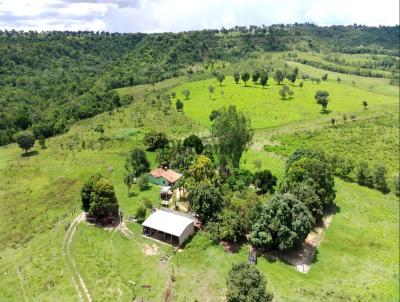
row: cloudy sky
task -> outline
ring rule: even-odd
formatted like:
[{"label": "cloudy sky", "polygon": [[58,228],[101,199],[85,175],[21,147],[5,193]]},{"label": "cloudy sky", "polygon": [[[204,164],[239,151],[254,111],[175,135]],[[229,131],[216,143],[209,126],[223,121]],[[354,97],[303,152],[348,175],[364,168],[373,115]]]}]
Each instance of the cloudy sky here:
[{"label": "cloudy sky", "polygon": [[240,0],[114,0],[16,0],[0,0],[0,29],[43,30],[81,30],[131,32],[160,32],[169,31],[173,32],[196,29],[230,27],[237,25],[267,25],[279,23],[310,22],[321,25],[343,24],[388,25],[394,25],[399,23],[399,0]]}]

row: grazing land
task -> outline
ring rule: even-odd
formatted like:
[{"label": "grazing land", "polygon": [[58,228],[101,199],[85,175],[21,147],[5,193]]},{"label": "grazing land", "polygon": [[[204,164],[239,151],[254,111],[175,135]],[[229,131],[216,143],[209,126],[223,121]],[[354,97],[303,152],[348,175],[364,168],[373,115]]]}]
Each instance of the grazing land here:
[{"label": "grazing land", "polygon": [[[234,104],[252,118],[252,126],[256,129],[274,127],[300,121],[304,122],[322,118],[339,117],[344,113],[358,113],[363,112],[362,101],[367,100],[371,110],[379,110],[383,108],[394,108],[398,103],[397,95],[382,95],[374,92],[370,92],[366,89],[352,86],[345,83],[338,84],[335,78],[330,79],[328,74],[328,81],[317,84],[306,80],[303,87],[299,87],[297,82],[293,86],[286,81],[283,83],[290,86],[294,93],[293,98],[282,99],[279,94],[282,85],[277,85],[272,78],[268,80],[268,85],[264,89],[260,84],[253,85],[250,80],[245,88],[243,81],[236,85],[232,77],[227,77],[220,88],[216,79],[187,83],[172,89],[184,103],[184,113],[208,128],[211,124],[209,117],[211,110],[216,110],[223,106]],[[321,115],[321,107],[315,103],[314,96],[317,90],[327,90],[330,94],[331,98],[328,108],[329,114]],[[380,80],[372,79],[369,85],[379,85],[383,88],[390,85],[384,82],[380,84]],[[191,93],[188,100],[180,93],[187,88]],[[210,85],[215,86],[215,92],[210,95],[209,90]],[[319,75],[323,74],[322,70]]]},{"label": "grazing land", "polygon": [[[26,153],[13,142],[0,148],[0,301],[9,301],[140,301],[226,301],[228,272],[234,264],[248,260],[251,241],[244,236],[232,246],[238,248],[228,252],[222,242],[216,243],[207,227],[198,231],[179,251],[169,245],[143,236],[141,225],[133,218],[146,201],[149,208],[160,207],[160,187],[150,184],[143,190],[137,182],[127,187],[125,163],[133,148],[143,149],[151,169],[159,167],[162,152],[149,150],[143,138],[150,132],[164,132],[173,147],[193,133],[206,145],[215,143],[212,136],[213,123],[209,118],[211,111],[234,105],[250,119],[254,137],[240,159],[240,171],[254,173],[267,168],[276,178],[276,192],[287,176],[286,161],[295,150],[306,147],[359,162],[366,161],[371,167],[377,164],[387,167],[390,192],[384,193],[343,178],[334,177],[335,211],[331,225],[324,233],[309,272],[305,275],[278,258],[259,253],[256,266],[268,282],[267,289],[272,292],[276,301],[395,301],[399,298],[399,201],[395,193],[395,178],[398,174],[399,150],[399,87],[390,83],[391,71],[381,64],[386,58],[390,63],[397,59],[391,54],[345,54],[334,48],[328,56],[302,50],[269,52],[259,47],[249,58],[240,57],[236,61],[234,50],[214,61],[214,70],[209,61],[192,63],[187,57],[171,69],[174,76],[157,77],[152,73],[149,82],[140,70],[140,82],[114,86],[111,91],[128,102],[88,118],[74,120],[57,136],[45,137],[46,148],[41,148],[38,142]],[[102,173],[111,181],[124,220],[116,226],[97,224],[83,219],[81,196],[82,185],[95,173]],[[273,192],[256,194],[252,184],[244,189],[222,188],[226,199],[258,199],[263,206],[270,204]],[[232,76],[235,71],[252,73],[257,66],[265,66],[270,74],[266,87],[248,80],[246,87],[241,79],[237,85]],[[296,67],[299,73],[293,85],[286,78],[280,86],[273,80],[276,69],[291,71]],[[318,90],[327,90],[329,94],[327,110],[323,111],[314,97]],[[380,77],[353,75],[357,69],[378,73]],[[279,93],[284,84],[295,93],[283,99]],[[139,41],[143,48],[157,40],[155,35]],[[319,78],[328,74],[327,81],[302,80],[302,75]],[[245,49],[245,42],[229,32],[230,39]],[[220,87],[214,73],[224,73],[225,77]],[[338,73],[330,70],[339,64],[348,73]],[[115,74],[113,70],[98,74],[103,79]],[[226,45],[225,37],[218,34],[218,45]],[[177,99],[184,103],[182,110],[177,110]],[[137,51],[130,60],[137,62]],[[216,154],[215,167],[221,158]],[[255,36],[251,43],[258,45]],[[191,94],[186,98],[184,90]]]}]

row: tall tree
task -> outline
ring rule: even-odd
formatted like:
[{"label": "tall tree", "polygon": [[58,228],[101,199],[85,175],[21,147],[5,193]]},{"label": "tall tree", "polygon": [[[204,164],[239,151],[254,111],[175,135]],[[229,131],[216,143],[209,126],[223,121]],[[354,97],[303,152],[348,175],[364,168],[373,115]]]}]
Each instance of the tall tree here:
[{"label": "tall tree", "polygon": [[99,174],[94,174],[84,185],[81,191],[82,209],[87,212],[89,216],[93,217],[97,220],[104,218],[112,218],[118,216],[118,211],[119,207],[117,199],[112,185],[108,179],[103,176]]},{"label": "tall tree", "polygon": [[328,104],[328,100],[329,92],[325,91],[318,90],[315,95],[314,98],[316,99],[317,103],[318,104],[322,106],[323,113],[324,112],[326,112],[326,109]]},{"label": "tall tree", "polygon": [[250,74],[247,72],[243,72],[241,76],[242,81],[244,81],[246,87],[247,83],[247,82],[250,78]]},{"label": "tall tree", "polygon": [[184,89],[182,92],[182,93],[185,97],[186,100],[188,100],[190,95],[190,91],[188,89]]},{"label": "tall tree", "polygon": [[263,275],[256,266],[244,262],[233,264],[231,268],[228,273],[227,282],[227,302],[271,302],[273,298],[272,293],[268,292],[266,288],[267,283]]},{"label": "tall tree", "polygon": [[268,75],[265,71],[264,74],[263,72],[260,78],[260,84],[261,84],[263,88],[267,85],[268,79]]},{"label": "tall tree", "polygon": [[238,168],[239,166],[240,159],[243,153],[251,143],[253,136],[250,119],[246,117],[243,113],[236,110],[236,106],[228,106],[228,108],[224,107],[220,109],[220,116],[213,120],[211,131],[213,137],[216,143],[216,149],[219,156],[220,167],[222,171],[226,172],[227,165],[232,165],[233,168]]},{"label": "tall tree", "polygon": [[385,167],[381,165],[375,165],[373,171],[373,177],[375,188],[384,193],[388,193],[389,192],[389,188],[386,179],[387,171]]},{"label": "tall tree", "polygon": [[256,246],[269,249],[276,249],[284,251],[291,249],[299,245],[306,237],[310,231],[315,221],[309,210],[305,204],[296,199],[292,194],[275,194],[268,202],[262,205],[262,207],[259,220],[254,224],[250,238],[251,243]]},{"label": "tall tree", "polygon": [[224,81],[225,77],[226,76],[222,73],[217,73],[216,78],[219,83],[219,86],[221,86],[223,81]]},{"label": "tall tree", "polygon": [[215,87],[212,85],[211,84],[208,88],[209,92],[210,99],[214,93]]},{"label": "tall tree", "polygon": [[260,72],[256,70],[255,70],[252,75],[253,86],[254,85],[255,85],[259,79],[260,77]]},{"label": "tall tree", "polygon": [[176,104],[176,110],[180,112],[182,111],[184,106],[183,102],[179,99],[177,99]]},{"label": "tall tree", "polygon": [[235,71],[233,75],[234,80],[236,84],[238,84],[240,80],[240,73],[237,71]]},{"label": "tall tree", "polygon": [[189,201],[193,211],[198,215],[202,223],[205,224],[212,219],[222,210],[223,206],[223,199],[222,195],[218,189],[214,185],[207,183],[199,183],[194,190],[190,195]]},{"label": "tall tree", "polygon": [[183,144],[184,147],[189,148],[194,148],[197,154],[201,154],[204,149],[204,146],[201,139],[196,135],[193,134],[188,137],[184,139]]},{"label": "tall tree", "polygon": [[281,83],[284,79],[284,73],[283,71],[278,69],[275,73],[274,76],[275,81],[278,83],[279,86]]},{"label": "tall tree", "polygon": [[136,148],[132,150],[131,150],[126,161],[125,166],[126,171],[125,178],[125,183],[128,185],[129,189],[132,184],[133,184],[134,178],[141,176],[141,175],[150,171],[150,164],[148,160],[147,159],[145,151],[141,149],[137,148]]}]

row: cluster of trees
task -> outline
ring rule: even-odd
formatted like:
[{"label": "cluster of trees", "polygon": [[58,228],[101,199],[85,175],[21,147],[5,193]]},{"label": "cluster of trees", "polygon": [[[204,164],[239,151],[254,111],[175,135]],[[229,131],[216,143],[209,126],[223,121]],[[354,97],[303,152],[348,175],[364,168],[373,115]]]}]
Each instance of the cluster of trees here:
[{"label": "cluster of trees", "polygon": [[351,74],[360,76],[371,77],[381,78],[388,77],[387,72],[382,72],[384,71],[363,68],[355,67],[357,68],[347,65],[341,65],[322,61],[312,60],[307,58],[299,57],[294,57],[294,61],[312,66],[318,68],[340,73]]},{"label": "cluster of trees", "polygon": [[[190,65],[211,60],[220,60],[231,61],[246,57],[258,51],[287,50],[308,40],[307,46],[300,46],[301,50],[317,50],[321,47],[342,52],[345,45],[348,52],[397,53],[399,26],[367,28],[359,26],[336,27],[320,27],[310,24],[297,24],[293,25],[252,26],[235,27],[229,30],[207,30],[176,33],[142,34],[125,34],[83,31],[74,32],[68,31],[63,32],[51,31],[40,33],[34,31],[22,32],[13,30],[0,31],[0,113],[0,146],[14,141],[14,133],[31,128],[38,140],[39,136],[46,137],[64,132],[74,122],[131,102],[127,97],[121,98],[112,90],[116,88],[156,82],[183,74]],[[227,38],[223,35],[231,31],[240,32]],[[260,83],[269,81],[259,73]],[[218,74],[217,80],[222,83],[224,74]],[[244,77],[246,82],[252,77],[249,73]]]},{"label": "cluster of trees", "polygon": [[259,218],[252,228],[250,239],[251,243],[255,246],[266,249],[275,249],[283,251],[298,247],[304,240],[314,225],[321,219],[323,215],[330,207],[335,197],[333,176],[333,172],[324,153],[311,150],[307,150],[299,149],[290,156],[286,163],[285,176],[280,187],[280,191],[272,196],[270,200],[262,205]]},{"label": "cluster of trees", "polygon": [[[344,158],[334,155],[328,157],[333,170],[333,173],[337,176],[350,181],[355,181],[360,185],[365,186],[376,189],[384,193],[390,193],[390,188],[388,183],[387,170],[385,166],[378,164],[374,165],[371,170],[367,162],[363,161],[358,163],[349,158]],[[397,187],[398,177],[394,181],[394,193],[397,194]]]}]

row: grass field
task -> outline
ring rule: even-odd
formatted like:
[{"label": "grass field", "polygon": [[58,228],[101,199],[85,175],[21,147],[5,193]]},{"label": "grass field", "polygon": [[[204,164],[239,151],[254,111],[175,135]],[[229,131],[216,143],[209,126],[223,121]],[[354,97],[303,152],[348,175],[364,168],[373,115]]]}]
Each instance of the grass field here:
[{"label": "grass field", "polygon": [[365,161],[369,163],[371,167],[375,164],[381,164],[387,167],[390,178],[398,174],[399,148],[399,130],[398,112],[371,116],[357,121],[347,121],[339,120],[335,126],[330,125],[316,130],[298,131],[288,134],[273,136],[270,144],[265,145],[266,150],[272,152],[277,153],[283,156],[287,156],[298,148],[305,147],[322,149],[331,155],[335,155],[346,158],[350,158],[356,162]]},{"label": "grass field", "polygon": [[[225,301],[225,276],[232,263],[247,259],[248,248],[245,244],[237,254],[226,254],[221,246],[213,245],[204,233],[197,233],[183,250],[174,255],[170,247],[142,237],[140,225],[126,222],[131,233],[126,234],[80,223],[70,244],[66,240],[66,229],[80,211],[80,189],[83,183],[93,172],[109,173],[121,208],[125,216],[133,215],[142,198],[147,197],[157,204],[159,188],[153,185],[143,193],[133,186],[134,196],[128,197],[127,188],[123,181],[125,159],[130,149],[142,145],[143,133],[150,129],[165,130],[170,138],[181,138],[190,133],[203,134],[210,125],[208,117],[211,110],[233,103],[251,116],[258,140],[242,157],[241,167],[254,170],[254,160],[261,160],[263,168],[271,170],[280,180],[283,176],[285,155],[306,140],[316,146],[321,144],[332,150],[367,158],[377,152],[388,155],[376,157],[395,169],[396,150],[395,113],[398,107],[398,92],[382,80],[342,75],[342,84],[337,84],[333,73],[328,72],[330,80],[319,85],[305,82],[304,87],[291,87],[295,92],[293,100],[281,100],[278,94],[278,87],[271,79],[268,88],[237,86],[229,76],[223,84],[224,95],[220,96],[220,88],[214,79],[181,84],[182,78],[155,84],[154,89],[176,91],[178,96],[185,103],[184,114],[172,110],[166,115],[141,100],[153,90],[151,85],[119,89],[119,93],[134,95],[134,104],[81,122],[72,127],[68,133],[47,140],[47,150],[42,150],[36,145],[31,156],[24,157],[21,150],[14,145],[0,148],[0,281],[0,301],[77,301],[78,297],[72,279],[74,273],[68,263],[71,255],[93,301],[131,301],[133,296],[149,301],[163,301],[169,288],[174,301]],[[399,280],[399,213],[398,200],[393,196],[336,179],[337,201],[339,208],[319,248],[316,261],[308,274],[299,273],[294,268],[279,261],[271,262],[262,257],[258,259],[258,266],[265,275],[277,301],[398,301]],[[331,93],[330,114],[322,115],[313,98],[316,89],[326,89]],[[334,127],[326,127],[331,117],[336,117],[345,112],[357,112],[360,121]],[[321,74],[325,71],[298,64],[300,70],[312,74]],[[155,244],[160,254],[146,257],[143,250]],[[349,135],[359,142],[369,142],[353,148],[347,142]],[[183,100],[181,93],[184,88],[191,89],[190,100]],[[208,89],[209,84],[215,85],[215,100],[210,99]],[[364,113],[361,103],[364,98],[368,99],[369,109]],[[104,125],[105,133],[101,135],[93,130],[98,125]],[[65,243],[71,248],[67,258],[61,251]],[[151,164],[155,167],[155,153],[148,153]],[[160,263],[160,257],[170,255],[168,263]],[[270,148],[267,153],[262,147],[270,142]],[[391,116],[382,117],[388,111],[392,112]],[[375,117],[380,124],[369,121]],[[356,87],[351,84],[352,79],[357,82]],[[309,134],[299,131],[304,127]],[[369,131],[359,130],[365,126]]]},{"label": "grass field", "polygon": [[[210,112],[224,106],[234,104],[252,118],[252,126],[256,129],[274,127],[294,122],[313,120],[323,118],[337,117],[344,113],[355,112],[363,112],[362,101],[367,100],[371,110],[377,110],[386,106],[394,106],[398,104],[398,98],[394,95],[382,95],[357,87],[350,86],[346,83],[337,84],[335,78],[319,84],[306,81],[302,88],[298,86],[299,80],[293,86],[285,82],[294,92],[294,98],[283,100],[278,93],[283,85],[276,85],[273,79],[269,79],[269,84],[264,88],[259,85],[253,86],[250,80],[245,88],[243,83],[235,84],[232,77],[227,77],[220,88],[215,79],[186,83],[172,89],[177,93],[177,98],[183,101],[185,114],[208,128],[211,124],[209,117]],[[326,90],[330,93],[329,114],[321,114],[321,106],[317,105],[314,96],[317,90]],[[187,89],[192,93],[187,101],[182,94],[183,89]],[[208,88],[212,84],[215,88],[214,95],[210,95]],[[301,66],[300,72],[304,71]]]}]

